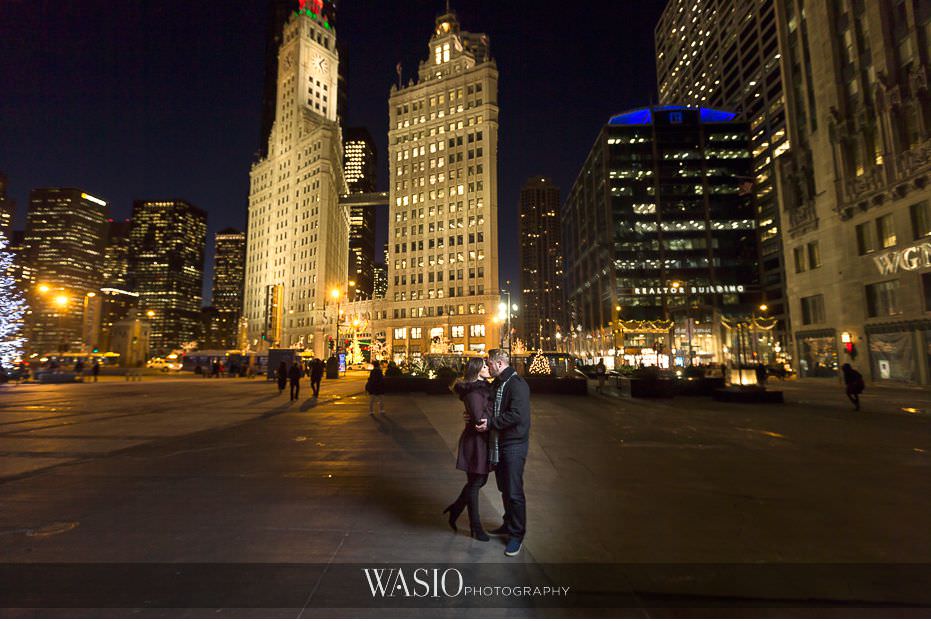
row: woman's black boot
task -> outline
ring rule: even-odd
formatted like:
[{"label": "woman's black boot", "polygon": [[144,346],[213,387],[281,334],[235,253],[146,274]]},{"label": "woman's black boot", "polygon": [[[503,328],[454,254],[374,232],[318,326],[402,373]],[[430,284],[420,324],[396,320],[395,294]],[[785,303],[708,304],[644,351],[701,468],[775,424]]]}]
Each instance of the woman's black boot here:
[{"label": "woman's black boot", "polygon": [[484,530],[481,526],[476,527],[471,527],[471,537],[479,541],[487,542],[491,539],[488,534]]}]

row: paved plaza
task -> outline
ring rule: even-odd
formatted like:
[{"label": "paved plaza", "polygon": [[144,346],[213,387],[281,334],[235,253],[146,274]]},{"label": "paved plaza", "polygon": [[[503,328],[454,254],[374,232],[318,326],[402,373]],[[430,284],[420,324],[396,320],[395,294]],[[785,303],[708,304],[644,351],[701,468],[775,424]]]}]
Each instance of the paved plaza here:
[{"label": "paved plaza", "polygon": [[[605,580],[585,593],[601,610],[638,616],[693,606],[755,607],[761,605],[929,606],[927,582],[931,551],[931,394],[914,388],[868,388],[862,412],[853,412],[838,385],[825,381],[785,382],[786,405],[737,405],[695,397],[655,402],[603,396],[533,396],[533,430],[526,474],[529,526],[522,555],[508,560],[500,540],[483,543],[468,538],[465,515],[456,535],[439,513],[457,495],[465,476],[453,468],[462,407],[452,396],[387,395],[385,416],[369,417],[362,373],[341,379],[324,382],[320,399],[291,401],[268,381],[240,379],[145,378],[136,384],[109,377],[97,384],[0,386],[0,563],[6,573],[29,564],[133,564],[132,568],[206,564],[249,567],[272,565],[298,566],[339,575],[340,568],[383,564],[488,567],[494,576],[531,575],[534,568],[559,583],[559,572],[622,572],[626,581]],[[317,583],[296,585],[280,616],[391,615],[383,609],[320,608],[327,596]],[[467,615],[523,616],[572,615],[571,605],[487,608],[473,601]],[[492,479],[483,494],[484,523],[493,529],[499,522],[501,504]],[[29,614],[22,602],[0,598],[12,615]],[[782,574],[740,581],[764,567]],[[202,606],[224,617],[225,606],[211,600]],[[431,610],[427,616],[457,616],[461,609]],[[127,605],[128,614],[147,614],[143,607]],[[369,597],[361,580],[350,587]]]}]

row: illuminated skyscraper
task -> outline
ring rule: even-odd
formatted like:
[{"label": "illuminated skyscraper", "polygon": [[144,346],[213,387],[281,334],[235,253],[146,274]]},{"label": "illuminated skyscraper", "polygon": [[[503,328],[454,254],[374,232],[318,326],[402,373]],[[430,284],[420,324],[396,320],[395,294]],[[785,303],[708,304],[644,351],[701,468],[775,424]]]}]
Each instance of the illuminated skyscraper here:
[{"label": "illuminated skyscraper", "polygon": [[448,342],[454,351],[483,351],[498,344],[498,327],[493,318],[498,303],[497,156],[498,134],[498,73],[495,61],[490,58],[487,36],[462,31],[455,13],[449,12],[437,17],[428,46],[428,58],[420,63],[417,80],[399,88],[392,85],[389,102],[389,240],[390,252],[386,335],[394,354],[416,357],[428,352],[436,340]]},{"label": "illuminated skyscraper", "polygon": [[700,105],[736,111],[740,119],[749,123],[753,167],[749,177],[756,200],[762,288],[770,315],[779,320],[780,339],[785,343],[788,314],[785,298],[785,263],[782,253],[782,227],[779,215],[775,164],[788,150],[790,145],[786,123],[786,96],[780,69],[780,49],[777,33],[777,17],[774,0],[710,1],[670,0],[655,30],[660,103]]},{"label": "illuminated skyscraper", "polygon": [[245,267],[246,239],[245,233],[231,228],[218,232],[215,236],[214,266],[212,296],[212,306],[216,311],[216,336],[215,340],[220,347],[231,349],[236,347],[238,325],[242,310]]},{"label": "illuminated skyscraper", "polygon": [[31,310],[26,322],[29,349],[40,354],[64,349],[81,349],[82,319],[85,296],[98,292],[102,284],[102,272],[107,231],[107,203],[79,189],[71,188],[45,188],[31,191],[24,243],[26,256],[37,286],[28,294]]},{"label": "illuminated skyscraper", "polygon": [[140,310],[150,315],[152,326],[150,347],[153,354],[167,354],[184,343],[196,340],[199,333],[207,217],[205,212],[183,200],[134,201],[130,238],[131,248],[130,277],[133,291],[139,294]]},{"label": "illuminated skyscraper", "polygon": [[[739,186],[751,167],[746,123],[736,122],[734,113],[705,108],[678,106],[656,106],[614,115],[601,130],[570,191],[561,215],[566,263],[566,295],[575,330],[573,350],[589,359],[614,354],[613,350],[626,347],[675,353],[684,365],[688,339],[694,337],[693,353],[702,360],[724,361],[728,343],[721,336],[720,316],[753,312],[758,280],[753,197]],[[705,328],[715,324],[714,333],[691,329],[696,320]],[[675,331],[672,343],[669,320],[684,328]]]},{"label": "illuminated skyscraper", "polygon": [[520,192],[519,209],[520,213],[519,234],[521,249],[521,282],[522,288],[520,320],[522,328],[521,334],[528,345],[551,350],[557,346],[555,335],[560,330],[565,330],[566,323],[563,317],[563,259],[561,250],[560,199],[559,188],[546,178],[532,177],[526,181]]},{"label": "illuminated skyscraper", "polygon": [[125,290],[129,289],[129,273],[130,239],[131,222],[127,220],[112,220],[108,220],[108,229],[107,240],[104,252],[103,274],[102,274],[104,286],[117,289]]},{"label": "illuminated skyscraper", "polygon": [[[284,26],[296,11],[309,11],[316,15],[326,15],[326,23],[335,31],[337,14],[337,0],[267,0],[266,34],[265,47],[265,72],[262,123],[258,151],[260,158],[268,157],[269,137],[276,119],[279,81],[279,50],[283,42]],[[345,51],[341,43],[337,42],[338,54],[341,58],[337,79],[337,112],[338,118],[346,119],[346,106]]]},{"label": "illuminated skyscraper", "polygon": [[345,128],[343,135],[344,155],[344,172],[350,194],[376,192],[377,153],[374,140],[368,130],[362,127]]},{"label": "illuminated skyscraper", "polygon": [[339,204],[339,197],[347,192],[342,169],[342,138],[337,116],[338,57],[335,32],[325,13],[318,12],[323,2],[308,3],[303,11],[291,15],[284,27],[279,53],[277,99],[274,125],[269,137],[267,157],[256,162],[251,169],[245,284],[244,315],[248,321],[248,338],[251,348],[305,346],[324,356],[327,336],[332,335],[336,317],[335,302],[330,304],[330,291],[347,287],[349,220],[347,209]]},{"label": "illuminated skyscraper", "polygon": [[343,135],[344,155],[344,169],[349,195],[340,199],[349,210],[350,224],[349,257],[349,279],[356,283],[350,290],[350,299],[359,299],[372,298],[374,286],[374,262],[377,209],[381,206],[387,208],[387,193],[376,194],[376,181],[377,159],[374,141],[366,128],[346,128]]},{"label": "illuminated skyscraper", "polygon": [[13,221],[15,217],[15,203],[12,199],[8,197],[8,181],[7,177],[4,173],[0,172],[0,233],[9,239],[12,232]]}]

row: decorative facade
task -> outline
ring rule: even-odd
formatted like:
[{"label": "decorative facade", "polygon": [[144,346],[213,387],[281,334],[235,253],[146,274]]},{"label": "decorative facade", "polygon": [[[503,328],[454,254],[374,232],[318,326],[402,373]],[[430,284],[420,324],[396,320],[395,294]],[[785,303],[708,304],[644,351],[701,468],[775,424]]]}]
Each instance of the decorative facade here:
[{"label": "decorative facade", "polygon": [[328,297],[333,288],[344,290],[347,284],[349,225],[348,210],[339,204],[339,196],[348,193],[342,169],[342,141],[337,112],[339,59],[335,30],[322,9],[322,3],[305,3],[300,11],[293,13],[284,26],[278,57],[278,78],[275,120],[268,138],[267,156],[255,163],[251,169],[247,240],[244,315],[248,322],[248,346],[256,351],[269,347],[302,347],[325,356],[326,340],[338,320],[335,306]]},{"label": "decorative facade", "polygon": [[417,79],[400,88],[392,86],[389,101],[389,178],[388,285],[383,325],[379,331],[396,357],[416,357],[436,350],[439,342],[446,350],[478,353],[499,344],[499,327],[493,318],[498,303],[497,158],[498,126],[498,70],[490,55],[487,35],[462,31],[455,13],[449,11],[438,17],[428,47],[428,58],[420,63]]},{"label": "decorative facade", "polygon": [[787,284],[797,368],[802,376],[836,376],[842,363],[850,363],[871,380],[931,384],[931,113],[927,74],[931,65],[931,4],[921,0],[840,0],[828,3],[777,0],[783,76],[790,88],[789,117],[791,157],[779,160],[785,255],[788,261]]}]

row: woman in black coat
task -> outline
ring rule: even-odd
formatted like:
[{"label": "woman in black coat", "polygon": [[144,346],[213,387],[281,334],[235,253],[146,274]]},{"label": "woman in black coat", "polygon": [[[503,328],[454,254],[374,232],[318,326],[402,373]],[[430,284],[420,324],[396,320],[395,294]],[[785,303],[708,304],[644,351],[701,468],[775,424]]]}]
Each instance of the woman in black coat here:
[{"label": "woman in black coat", "polygon": [[279,390],[279,395],[282,393],[288,382],[288,369],[286,363],[282,361],[279,366],[277,370],[276,377]]},{"label": "woman in black coat", "polygon": [[385,385],[384,376],[379,361],[375,361],[364,389],[370,394],[369,410],[370,408],[370,415],[375,416],[375,407],[376,401],[379,405],[379,414],[385,414],[383,396],[385,392]]},{"label": "woman in black coat", "polygon": [[479,432],[474,428],[481,420],[489,418],[492,405],[492,389],[487,381],[489,374],[484,358],[474,358],[468,363],[464,379],[456,384],[454,389],[464,404],[471,421],[467,423],[460,437],[456,468],[467,472],[467,481],[456,501],[443,511],[449,514],[449,523],[452,530],[457,530],[456,521],[465,508],[468,508],[471,536],[479,541],[489,541],[481,523],[479,509],[479,492],[486,483],[491,470],[488,459],[488,432]]}]

